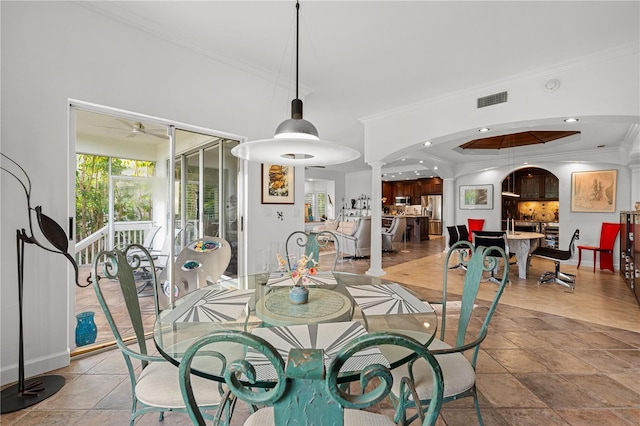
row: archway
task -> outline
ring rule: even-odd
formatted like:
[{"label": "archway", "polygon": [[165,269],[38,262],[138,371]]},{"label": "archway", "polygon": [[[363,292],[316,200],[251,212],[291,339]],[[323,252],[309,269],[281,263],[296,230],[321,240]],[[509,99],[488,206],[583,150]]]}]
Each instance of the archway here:
[{"label": "archway", "polygon": [[559,181],[558,177],[546,169],[535,167],[527,167],[512,171],[504,178],[501,184],[502,189],[501,206],[502,229],[507,229],[507,221],[511,220],[510,225],[525,230],[531,229],[542,233],[545,227],[556,225],[559,219]]}]

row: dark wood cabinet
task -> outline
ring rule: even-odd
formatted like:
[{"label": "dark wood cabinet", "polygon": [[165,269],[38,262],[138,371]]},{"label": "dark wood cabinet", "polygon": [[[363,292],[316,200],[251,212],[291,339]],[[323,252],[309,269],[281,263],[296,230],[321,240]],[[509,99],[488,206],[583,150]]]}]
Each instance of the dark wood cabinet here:
[{"label": "dark wood cabinet", "polygon": [[395,203],[395,197],[410,197],[410,203],[416,205],[421,203],[421,195],[441,195],[443,191],[443,182],[441,178],[424,178],[414,180],[395,182],[382,182],[382,197],[387,199],[386,204],[391,205]]},{"label": "dark wood cabinet", "polygon": [[514,192],[520,195],[520,200],[545,201],[558,200],[559,196],[559,181],[556,176],[544,170],[530,168],[532,169],[522,169],[517,171],[503,180],[502,187],[502,191]]},{"label": "dark wood cabinet", "polygon": [[391,205],[395,204],[395,195],[396,197],[395,188],[395,182],[383,182],[382,185],[382,198],[386,198],[386,202],[382,203],[386,205]]}]

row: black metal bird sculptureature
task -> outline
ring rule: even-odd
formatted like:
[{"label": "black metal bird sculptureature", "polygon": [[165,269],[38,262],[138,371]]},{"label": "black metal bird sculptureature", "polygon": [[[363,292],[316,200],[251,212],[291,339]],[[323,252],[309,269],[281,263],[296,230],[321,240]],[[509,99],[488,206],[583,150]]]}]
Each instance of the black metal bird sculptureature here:
[{"label": "black metal bird sculptureature", "polygon": [[[18,169],[15,173],[7,168],[0,165],[0,169],[12,176],[20,183],[25,192],[27,203],[27,211],[29,227],[28,232],[23,228],[16,231],[16,242],[18,266],[19,327],[19,338],[18,383],[9,387],[1,392],[0,410],[2,414],[19,410],[28,407],[45,399],[56,393],[65,383],[64,377],[55,375],[38,377],[30,380],[26,383],[24,375],[23,306],[24,256],[25,244],[33,244],[47,251],[64,255],[74,267],[76,285],[83,287],[78,281],[79,272],[77,264],[72,256],[68,252],[69,245],[67,235],[60,225],[42,212],[42,206],[31,207],[31,181],[25,170],[15,161],[0,152],[0,155]],[[32,212],[35,212],[40,231],[54,248],[49,248],[38,241],[34,234]],[[24,174],[24,181],[17,175]]]}]

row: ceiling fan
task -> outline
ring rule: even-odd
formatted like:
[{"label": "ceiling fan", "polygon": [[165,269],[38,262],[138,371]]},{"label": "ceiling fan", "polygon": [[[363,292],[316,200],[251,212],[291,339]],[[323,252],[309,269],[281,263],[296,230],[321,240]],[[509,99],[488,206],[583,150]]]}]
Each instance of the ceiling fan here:
[{"label": "ceiling fan", "polygon": [[140,134],[144,134],[158,138],[167,139],[168,137],[166,134],[162,133],[162,130],[154,130],[148,129],[140,122],[130,122],[124,119],[116,118],[117,121],[125,125],[127,128],[107,126],[95,125],[93,126],[98,127],[105,128],[129,132],[124,138],[131,138],[136,136]]}]

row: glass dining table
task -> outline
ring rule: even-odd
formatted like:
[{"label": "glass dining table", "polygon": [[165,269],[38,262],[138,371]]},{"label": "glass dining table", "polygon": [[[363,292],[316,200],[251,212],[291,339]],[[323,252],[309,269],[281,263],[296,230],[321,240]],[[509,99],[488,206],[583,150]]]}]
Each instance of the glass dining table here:
[{"label": "glass dining table", "polygon": [[[329,364],[343,346],[356,337],[372,332],[392,332],[412,337],[427,347],[433,339],[437,328],[438,318],[432,307],[418,298],[412,291],[400,284],[373,276],[340,272],[323,272],[309,277],[305,286],[309,289],[308,303],[295,305],[289,301],[289,291],[295,282],[287,275],[280,273],[250,275],[217,282],[198,289],[181,297],[159,314],[154,327],[154,342],[159,352],[173,364],[179,365],[183,353],[197,338],[218,330],[239,330],[259,336],[274,346],[286,362],[290,349],[324,349],[325,365]],[[380,346],[357,354],[346,363],[340,382],[355,381],[361,368],[377,362],[393,369],[409,361],[414,355],[404,348]],[[216,353],[227,363],[237,360],[248,360],[256,369],[256,379],[252,386],[269,387],[275,384],[277,377],[269,361],[256,350],[226,343],[215,343],[207,349]],[[192,364],[192,373],[224,383],[224,363],[205,361]]]}]

